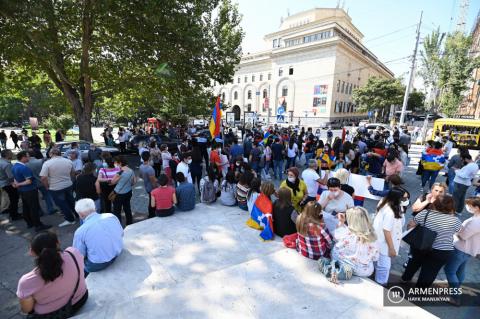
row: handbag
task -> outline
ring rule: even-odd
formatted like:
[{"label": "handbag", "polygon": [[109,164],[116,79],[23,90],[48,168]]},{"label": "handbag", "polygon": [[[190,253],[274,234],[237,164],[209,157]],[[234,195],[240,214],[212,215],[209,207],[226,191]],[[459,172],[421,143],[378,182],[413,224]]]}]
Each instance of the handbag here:
[{"label": "handbag", "polygon": [[[109,201],[114,202],[116,198],[118,194],[118,193],[114,192],[116,191],[114,189],[108,196]],[[120,188],[119,186],[119,190],[123,190],[128,184],[132,177],[133,173],[133,170],[132,172],[129,179],[126,179],[126,181]],[[122,175],[124,171],[121,171],[117,174]],[[117,185],[118,187],[118,184]]]},{"label": "handbag", "polygon": [[416,170],[416,175],[422,175],[424,170],[422,162],[420,161],[418,165],[417,172]]},{"label": "handbag", "polygon": [[72,253],[68,251],[65,251],[71,256],[74,261],[77,271],[77,279],[76,284],[74,290],[69,299],[67,303],[59,309],[55,311],[51,312],[47,314],[37,314],[33,313],[27,315],[26,319],[61,319],[70,318],[73,314],[73,308],[72,306],[73,298],[76,293],[78,289],[80,276],[80,270],[76,259]]},{"label": "handbag", "polygon": [[330,259],[322,257],[318,261],[318,266],[321,273],[331,281],[335,283],[339,280],[349,280],[353,275],[353,267],[348,263],[341,261]]},{"label": "handbag", "polygon": [[[403,241],[410,245],[410,247],[417,250],[426,251],[431,250],[433,243],[437,236],[437,232],[431,230],[426,227],[421,225],[417,225],[413,230],[408,233],[403,237]],[[424,221],[424,225],[426,225],[427,218],[430,212],[429,209],[425,215]]]},{"label": "handbag", "polygon": [[116,191],[111,191],[109,195],[108,196],[108,200],[112,202],[115,201],[117,195],[118,194],[114,192]]}]

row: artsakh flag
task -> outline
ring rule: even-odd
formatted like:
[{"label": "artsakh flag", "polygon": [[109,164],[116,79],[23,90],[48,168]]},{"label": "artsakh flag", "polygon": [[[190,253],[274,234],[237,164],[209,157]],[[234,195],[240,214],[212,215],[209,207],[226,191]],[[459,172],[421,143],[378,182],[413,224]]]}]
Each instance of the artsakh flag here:
[{"label": "artsakh flag", "polygon": [[220,136],[221,118],[222,115],[221,110],[221,105],[222,105],[221,101],[220,96],[218,96],[213,110],[212,117],[210,123],[209,128],[212,138],[213,139]]},{"label": "artsakh flag", "polygon": [[274,236],[273,220],[272,215],[273,207],[270,199],[262,193],[257,197],[251,212],[250,219],[245,223],[250,227],[255,229],[262,230],[260,237],[265,241],[269,240],[273,240]]}]

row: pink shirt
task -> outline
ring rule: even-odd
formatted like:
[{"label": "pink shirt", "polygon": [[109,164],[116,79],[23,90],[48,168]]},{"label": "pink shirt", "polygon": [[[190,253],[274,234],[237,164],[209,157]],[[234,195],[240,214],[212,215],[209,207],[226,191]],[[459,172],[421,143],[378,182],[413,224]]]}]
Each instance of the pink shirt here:
[{"label": "pink shirt", "polygon": [[156,209],[168,209],[172,207],[173,205],[173,194],[175,193],[175,189],[172,187],[168,186],[166,187],[159,187],[155,189],[151,192],[151,196],[153,196],[155,200]]},{"label": "pink shirt", "polygon": [[390,176],[396,174],[400,174],[403,170],[403,165],[401,161],[397,159],[395,159],[392,164],[389,161],[385,160],[383,165],[385,169],[385,174],[386,176]]},{"label": "pink shirt", "polygon": [[[52,282],[45,283],[41,276],[36,272],[36,268],[30,272],[22,276],[19,281],[17,289],[17,294],[18,298],[23,299],[27,298],[31,296],[35,299],[34,312],[38,314],[44,314],[52,312],[59,309],[67,303],[74,290],[78,275],[76,267],[71,255],[66,252],[61,252],[64,263],[62,267],[63,274],[57,278]],[[87,290],[84,277],[84,258],[78,250],[72,247],[68,247],[67,250],[74,254],[79,267],[80,277],[78,289],[73,299],[73,305],[80,300]]]}]

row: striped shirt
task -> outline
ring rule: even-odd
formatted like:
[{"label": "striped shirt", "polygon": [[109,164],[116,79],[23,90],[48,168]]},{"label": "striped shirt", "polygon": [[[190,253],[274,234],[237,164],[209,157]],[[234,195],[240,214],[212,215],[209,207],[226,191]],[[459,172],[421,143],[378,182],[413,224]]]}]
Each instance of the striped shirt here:
[{"label": "striped shirt", "polygon": [[116,174],[120,171],[120,168],[116,168],[100,168],[99,170],[99,174],[101,178],[106,179],[109,181],[111,181]]},{"label": "striped shirt", "polygon": [[[438,212],[431,210],[423,210],[414,217],[415,222],[420,225],[424,226],[429,229],[436,232],[437,234],[436,238],[432,246],[433,249],[442,250],[454,250],[453,242],[453,238],[454,234],[460,230],[461,226],[461,222],[456,215],[451,215]],[[430,212],[425,223],[424,222],[427,212]]]}]

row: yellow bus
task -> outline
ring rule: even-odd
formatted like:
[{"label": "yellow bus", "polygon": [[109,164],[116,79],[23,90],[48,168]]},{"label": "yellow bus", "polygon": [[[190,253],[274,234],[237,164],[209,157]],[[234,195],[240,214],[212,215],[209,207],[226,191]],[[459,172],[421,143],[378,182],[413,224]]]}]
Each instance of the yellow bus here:
[{"label": "yellow bus", "polygon": [[466,146],[471,149],[476,149],[480,148],[480,120],[465,119],[455,118],[443,118],[435,121],[434,126],[432,133],[432,139],[434,140],[438,132],[442,136],[451,136],[457,145],[461,145]]}]

